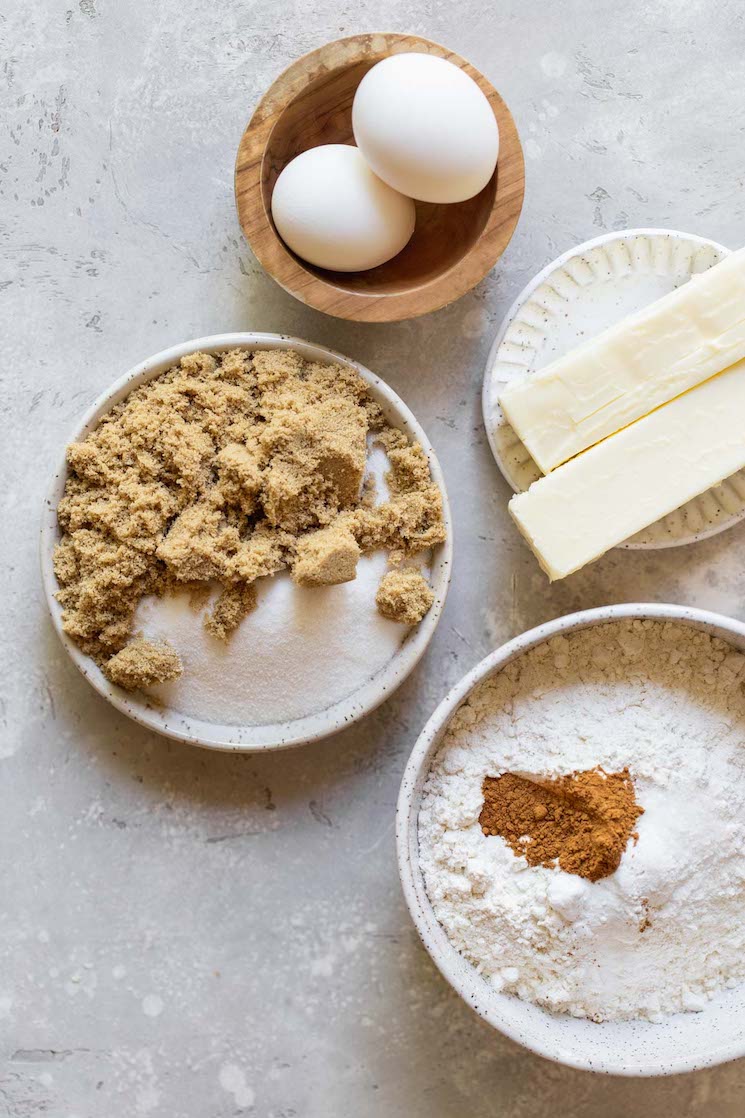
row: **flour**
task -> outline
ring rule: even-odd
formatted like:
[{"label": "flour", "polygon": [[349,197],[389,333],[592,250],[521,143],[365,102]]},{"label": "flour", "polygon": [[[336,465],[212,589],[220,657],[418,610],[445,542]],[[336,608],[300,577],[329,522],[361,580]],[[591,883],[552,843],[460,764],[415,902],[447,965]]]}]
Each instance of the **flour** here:
[{"label": "flour", "polygon": [[[688,626],[652,621],[616,622],[552,639],[516,660],[479,686],[455,713],[427,780],[419,817],[420,859],[429,898],[451,942],[497,988],[557,1011],[599,1020],[661,1017],[674,1011],[702,1009],[712,995],[745,979],[745,657],[726,644]],[[594,883],[555,868],[531,867],[498,836],[485,837],[479,824],[483,777],[509,771],[538,776],[557,776],[597,766],[616,772],[628,766],[644,813],[638,821],[638,842],[629,844],[615,874]]]}]

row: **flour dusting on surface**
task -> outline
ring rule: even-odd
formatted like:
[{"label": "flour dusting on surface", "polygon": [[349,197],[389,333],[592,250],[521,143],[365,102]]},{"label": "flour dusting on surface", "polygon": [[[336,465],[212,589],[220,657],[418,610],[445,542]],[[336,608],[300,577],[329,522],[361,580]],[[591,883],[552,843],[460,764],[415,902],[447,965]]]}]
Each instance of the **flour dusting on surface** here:
[{"label": "flour dusting on surface", "polygon": [[254,1092],[247,1084],[243,1070],[237,1064],[227,1063],[222,1066],[219,1073],[219,1081],[222,1088],[233,1096],[236,1106],[240,1109],[247,1109],[252,1107],[254,1102]]}]

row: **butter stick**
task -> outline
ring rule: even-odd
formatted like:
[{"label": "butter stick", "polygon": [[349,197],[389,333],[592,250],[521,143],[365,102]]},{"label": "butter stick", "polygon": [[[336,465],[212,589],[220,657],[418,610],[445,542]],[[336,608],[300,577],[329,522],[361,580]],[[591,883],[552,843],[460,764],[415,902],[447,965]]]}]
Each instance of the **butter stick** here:
[{"label": "butter stick", "polygon": [[527,491],[512,498],[509,505],[510,513],[552,581],[567,576],[745,466],[745,359],[615,434],[534,483]]},{"label": "butter stick", "polygon": [[543,473],[547,473],[579,453],[745,357],[745,249],[741,249],[647,307],[625,319],[534,374],[507,386],[499,401],[505,415]]}]

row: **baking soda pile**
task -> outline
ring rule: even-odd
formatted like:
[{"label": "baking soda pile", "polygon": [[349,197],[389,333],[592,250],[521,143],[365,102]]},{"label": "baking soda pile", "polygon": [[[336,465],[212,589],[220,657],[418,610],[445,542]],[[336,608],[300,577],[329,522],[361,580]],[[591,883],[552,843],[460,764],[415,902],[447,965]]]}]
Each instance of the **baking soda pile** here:
[{"label": "baking soda pile", "polygon": [[[598,1020],[658,1018],[670,1012],[702,1009],[711,996],[745,978],[745,655],[691,627],[661,622],[626,620],[556,637],[515,660],[477,688],[455,714],[428,778],[419,818],[420,859],[427,890],[437,916],[453,944],[497,988],[557,1011]],[[615,873],[595,883],[554,867],[532,866],[499,836],[485,836],[479,824],[483,778],[513,772],[545,778],[597,767],[616,773],[628,767],[643,814]]]}]

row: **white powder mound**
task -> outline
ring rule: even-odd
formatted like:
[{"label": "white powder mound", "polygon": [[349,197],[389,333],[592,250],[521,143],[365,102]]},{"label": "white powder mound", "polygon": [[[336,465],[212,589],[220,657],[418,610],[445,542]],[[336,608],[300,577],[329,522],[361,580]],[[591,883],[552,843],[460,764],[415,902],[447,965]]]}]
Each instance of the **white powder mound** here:
[{"label": "white powder mound", "polygon": [[[411,628],[383,618],[374,602],[378,587],[388,565],[387,551],[378,551],[359,558],[356,579],[341,585],[319,588],[296,587],[286,571],[257,581],[258,604],[226,641],[217,640],[204,627],[204,619],[219,591],[218,586],[201,609],[193,610],[188,593],[145,598],[138,604],[133,630],[154,641],[167,640],[181,657],[184,671],[177,680],[149,688],[148,693],[166,706],[189,717],[221,724],[255,726],[297,719],[321,711],[353,694],[391,661]],[[390,495],[384,477],[390,463],[384,450],[369,444],[367,472],[376,482],[375,504],[383,501]],[[428,578],[431,557],[428,553],[418,557],[413,564]]]},{"label": "white powder mound", "polygon": [[[555,638],[517,659],[477,688],[455,714],[428,778],[419,817],[420,858],[428,895],[449,939],[495,987],[554,1010],[597,1020],[652,1018],[676,1011],[701,1009],[712,995],[745,979],[745,657],[724,643],[686,626],[648,621],[614,623]],[[599,766],[610,772],[629,768],[643,813],[638,822],[638,843],[630,842],[616,873],[595,883],[555,868],[531,867],[498,836],[485,837],[479,824],[484,776],[513,772],[550,777]]]}]

